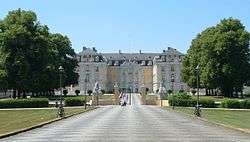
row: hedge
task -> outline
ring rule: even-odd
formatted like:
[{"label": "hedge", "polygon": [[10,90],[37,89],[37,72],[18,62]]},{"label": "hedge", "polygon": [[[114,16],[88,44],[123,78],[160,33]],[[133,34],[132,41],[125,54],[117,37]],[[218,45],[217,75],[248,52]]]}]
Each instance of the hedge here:
[{"label": "hedge", "polygon": [[192,98],[192,97],[188,95],[185,93],[178,93],[174,95],[172,95],[168,97],[169,103],[172,107],[173,103],[175,107],[176,106],[189,107],[194,106],[195,102]]},{"label": "hedge", "polygon": [[[190,97],[192,96],[185,94],[187,93],[178,93],[174,95],[169,97],[168,100],[169,98],[169,104],[172,106],[174,102],[175,107],[176,106],[189,107],[193,107],[195,106],[197,101],[196,100],[198,99],[194,98]],[[214,108],[215,106],[215,101],[211,99],[209,99],[201,98],[200,100],[199,98],[199,103],[202,107],[209,108]]]},{"label": "hedge", "polygon": [[32,98],[28,99],[12,99],[4,100],[0,100],[0,108],[35,108],[48,107],[49,103],[48,99],[44,98]]},{"label": "hedge", "polygon": [[241,106],[241,108],[246,109],[250,109],[250,100],[245,100],[240,102]]},{"label": "hedge", "polygon": [[236,108],[241,109],[239,108],[244,109],[250,109],[250,100],[246,100],[242,101],[231,99],[227,99],[223,101],[222,100],[221,106],[224,108]]},{"label": "hedge", "polygon": [[86,103],[85,102],[83,98],[75,97],[67,97],[69,98],[65,98],[65,106],[82,106]]},{"label": "hedge", "polygon": [[[208,108],[215,108],[216,107],[215,102],[213,99],[200,98],[202,99],[199,100],[199,104],[201,104],[201,107]],[[196,100],[195,99],[195,101],[196,101]]]}]

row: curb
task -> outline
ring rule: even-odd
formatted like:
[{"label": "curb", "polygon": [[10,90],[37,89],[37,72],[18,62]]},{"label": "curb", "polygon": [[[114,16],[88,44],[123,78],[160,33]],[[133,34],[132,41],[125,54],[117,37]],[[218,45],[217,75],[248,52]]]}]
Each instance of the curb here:
[{"label": "curb", "polygon": [[[242,129],[243,128],[238,128],[228,125],[220,123],[210,121],[204,118],[198,117],[188,114],[180,112],[175,111],[173,110],[169,110],[169,109],[167,110],[177,113],[181,113],[179,114],[185,115],[194,119],[197,119],[205,122],[219,126],[220,126],[231,129],[235,130],[248,134],[250,134],[250,130]],[[167,109],[161,108],[165,110]]]},{"label": "curb", "polygon": [[21,129],[11,132],[3,134],[0,135],[0,139],[15,135],[17,135],[17,134],[32,130],[38,128],[39,128],[52,123],[65,119],[66,119],[73,116],[84,113],[89,112],[89,111],[97,109],[99,107],[96,107],[92,108],[83,112],[74,113],[61,118],[56,118],[46,122],[43,122],[39,124],[25,128]]}]

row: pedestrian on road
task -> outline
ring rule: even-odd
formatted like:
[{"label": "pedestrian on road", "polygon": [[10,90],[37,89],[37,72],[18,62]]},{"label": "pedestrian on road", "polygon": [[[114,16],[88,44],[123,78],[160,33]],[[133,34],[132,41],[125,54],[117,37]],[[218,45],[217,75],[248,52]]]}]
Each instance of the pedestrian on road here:
[{"label": "pedestrian on road", "polygon": [[125,92],[124,94],[123,92],[122,97],[121,103],[122,101],[121,105],[123,106],[126,106],[128,101],[128,96]]},{"label": "pedestrian on road", "polygon": [[120,102],[121,107],[123,104],[123,92],[121,92],[119,96]]}]

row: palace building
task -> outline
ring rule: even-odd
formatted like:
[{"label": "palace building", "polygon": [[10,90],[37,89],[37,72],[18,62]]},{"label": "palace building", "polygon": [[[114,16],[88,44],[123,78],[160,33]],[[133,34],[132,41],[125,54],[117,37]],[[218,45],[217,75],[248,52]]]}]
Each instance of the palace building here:
[{"label": "palace building", "polygon": [[77,70],[79,74],[79,88],[81,91],[92,90],[96,82],[98,82],[101,88],[107,92],[112,92],[116,83],[120,89],[125,90],[130,90],[133,92],[138,92],[142,87],[146,87],[149,92],[157,92],[161,83],[167,90],[172,90],[176,91],[181,90],[186,90],[187,86],[181,79],[180,72],[181,74],[181,65],[184,55],[175,49],[170,47],[166,50],[161,53],[143,53],[141,50],[137,53],[122,53],[120,49],[118,53],[98,53],[95,48],[89,48],[83,47],[83,50],[77,56],[79,66]]}]

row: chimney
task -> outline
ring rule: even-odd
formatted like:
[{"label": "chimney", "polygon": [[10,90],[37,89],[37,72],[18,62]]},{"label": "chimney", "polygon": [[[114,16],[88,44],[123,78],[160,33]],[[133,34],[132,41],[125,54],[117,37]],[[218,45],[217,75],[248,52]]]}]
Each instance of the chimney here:
[{"label": "chimney", "polygon": [[82,49],[83,51],[87,49],[84,45]]},{"label": "chimney", "polygon": [[142,54],[141,50],[139,50],[139,54]]},{"label": "chimney", "polygon": [[92,47],[92,50],[96,52],[97,52],[96,48],[94,47]]},{"label": "chimney", "polygon": [[121,54],[121,50],[119,50],[119,54]]}]

